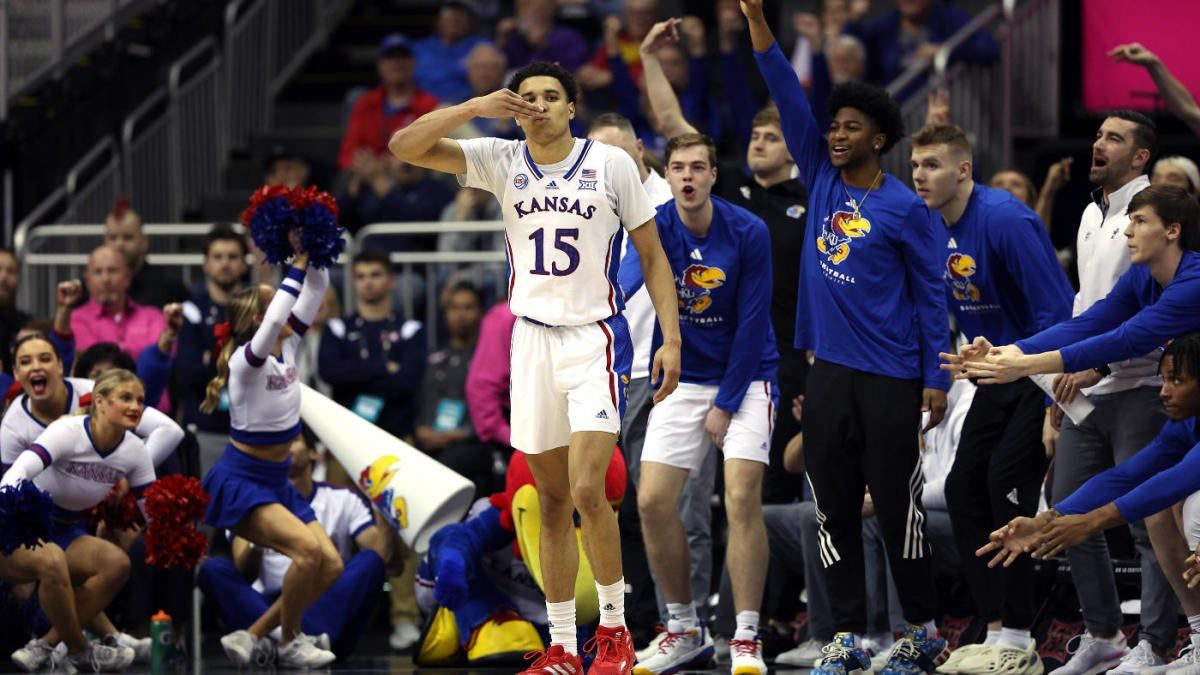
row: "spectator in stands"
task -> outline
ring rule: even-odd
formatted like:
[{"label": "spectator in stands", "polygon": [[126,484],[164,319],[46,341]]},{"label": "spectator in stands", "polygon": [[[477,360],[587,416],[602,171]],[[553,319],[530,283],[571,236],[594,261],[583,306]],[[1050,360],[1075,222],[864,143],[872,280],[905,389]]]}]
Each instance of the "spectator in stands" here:
[{"label": "spectator in stands", "polygon": [[[418,321],[401,319],[393,313],[391,296],[393,277],[387,251],[365,249],[353,258],[352,268],[357,308],[342,319],[330,318],[322,334],[318,360],[320,377],[332,386],[334,400],[391,434],[412,442],[417,403],[415,397],[422,381],[427,356],[424,326]],[[415,644],[420,635],[420,619],[413,594],[413,577],[417,562],[407,559],[402,577],[391,580],[393,633],[389,643],[394,650],[403,651]]]},{"label": "spectator in stands", "polygon": [[0,371],[11,372],[12,366],[11,346],[15,341],[17,334],[31,316],[16,307],[16,296],[20,281],[21,265],[14,252],[5,248],[0,248],[0,365]]},{"label": "spectator in stands", "polygon": [[128,200],[119,198],[105,222],[105,243],[119,251],[125,256],[131,273],[128,295],[135,302],[157,308],[161,308],[170,303],[182,303],[188,299],[189,293],[179,278],[178,273],[172,274],[161,268],[148,265],[146,261],[149,239],[145,233],[140,215],[130,207]]},{"label": "spectator in stands", "polygon": [[640,87],[642,83],[642,69],[638,47],[658,18],[658,0],[625,0],[623,16],[613,14],[603,20],[604,43],[596,51],[589,62],[581,67],[576,75],[579,86],[585,91],[602,88],[612,84],[613,78],[609,61],[615,56],[621,59],[632,80]]},{"label": "spectator in stands", "polygon": [[443,3],[438,15],[434,33],[412,45],[416,69],[415,79],[418,86],[448,104],[460,103],[473,96],[464,61],[474,47],[487,41],[482,37],[474,34],[474,13],[470,5],[462,0],[448,0]]},{"label": "spectator in stands", "polygon": [[217,343],[213,328],[226,320],[226,309],[234,293],[241,288],[248,272],[246,239],[229,225],[217,224],[205,235],[203,267],[204,280],[192,288],[191,298],[183,304],[184,325],[181,329],[173,376],[182,420],[185,426],[194,427],[201,453],[201,465],[205,471],[214,464],[223,451],[228,439],[229,419],[227,395],[223,395],[216,411],[211,414],[201,412],[199,407],[204,398],[207,385],[216,374],[215,356]]},{"label": "spectator in stands", "polygon": [[1154,166],[1150,180],[1152,185],[1172,185],[1182,188],[1194,196],[1200,195],[1200,171],[1195,162],[1185,157],[1176,155],[1162,158]]},{"label": "spectator in stands", "polygon": [[405,36],[395,33],[387,36],[380,42],[377,72],[381,82],[379,86],[362,94],[355,103],[342,141],[338,159],[338,169],[349,170],[359,154],[365,152],[377,157],[385,153],[388,140],[395,131],[406,126],[418,117],[431,111],[439,105],[437,97],[421,89],[414,81],[414,57],[412,45]]},{"label": "spectator in stands", "polygon": [[442,316],[447,330],[448,340],[445,347],[429,355],[419,397],[415,437],[419,448],[445,465],[474,482],[478,496],[493,492],[492,458],[475,435],[468,412],[465,392],[467,375],[478,338],[483,311],[483,295],[476,287],[460,282],[442,292]]},{"label": "spectator in stands", "polygon": [[[339,658],[347,658],[358,642],[371,616],[390,561],[393,556],[395,532],[358,492],[314,480],[313,469],[318,457],[314,435],[306,428],[291,443],[289,480],[299,493],[311,503],[319,524],[328,534],[344,563],[344,569],[337,579],[303,615],[302,622],[305,632],[317,636],[324,634]],[[202,563],[197,573],[197,584],[230,629],[245,630],[260,619],[280,593],[283,579],[293,562],[280,552],[255,546],[243,539],[231,535],[233,559],[211,557]],[[279,630],[276,626],[271,637],[279,640]]]},{"label": "spectator in stands", "polygon": [[145,347],[156,342],[167,326],[162,313],[157,307],[139,304],[129,297],[131,275],[127,258],[115,247],[102,245],[93,250],[89,256],[84,279],[90,298],[87,302],[73,311],[70,316],[70,326],[77,350],[83,351],[97,342],[110,341],[119,344],[124,351],[136,359]]},{"label": "spectator in stands", "polygon": [[496,43],[504,49],[510,68],[516,69],[535,61],[557,62],[569,71],[575,71],[589,59],[589,49],[583,35],[574,29],[557,23],[555,17],[555,0],[515,0],[515,16],[504,18],[497,24]]},{"label": "spectator in stands", "polygon": [[[497,221],[502,219],[499,202],[488,192],[475,188],[464,187],[459,189],[454,200],[443,209],[440,220],[444,222]],[[478,288],[484,289],[484,307],[490,306],[488,290],[500,283],[507,283],[504,264],[472,263],[438,265],[438,286],[446,285],[450,279],[469,280]],[[505,251],[505,235],[502,228],[494,231],[474,232],[460,232],[448,231],[437,235],[437,250],[441,252],[464,251]]]},{"label": "spectator in stands", "polygon": [[1200,135],[1200,107],[1194,97],[1180,81],[1170,72],[1157,56],[1139,43],[1135,42],[1117,46],[1108,53],[1109,57],[1118,62],[1127,62],[1145,68],[1154,82],[1168,109],[1191,129],[1194,134]]},{"label": "spectator in stands", "polygon": [[[504,87],[504,79],[507,68],[507,59],[505,53],[489,42],[482,42],[474,47],[468,55],[466,61],[466,72],[471,91],[470,96],[484,96]],[[499,138],[514,139],[520,138],[521,134],[512,117],[506,118],[476,118],[467,123],[457,134],[462,137],[494,136]]]},{"label": "spectator in stands", "polygon": [[[346,192],[340,199],[342,224],[355,233],[364,225],[383,222],[421,222],[438,220],[445,206],[454,200],[455,192],[448,182],[432,179],[425,169],[398,159],[390,155],[379,157],[363,154],[356,157],[351,180]],[[436,243],[435,235],[390,235],[387,247],[391,250],[434,250]]]},{"label": "spectator in stands", "polygon": [[468,408],[476,435],[481,441],[496,443],[506,447],[510,446],[511,428],[509,418],[510,403],[509,396],[509,381],[511,369],[511,358],[510,351],[512,330],[516,320],[509,307],[508,301],[504,300],[493,306],[486,314],[482,320],[474,358],[468,372],[466,384],[466,393]]},{"label": "spectator in stands", "polygon": [[[886,86],[913,65],[932,60],[943,43],[971,21],[972,16],[958,6],[946,4],[941,0],[895,0],[896,7],[873,19],[846,25],[847,32],[859,38],[866,47],[868,58],[867,79],[880,86]],[[993,37],[981,29],[951,53],[951,60],[984,63],[995,61],[999,56],[999,46]],[[916,89],[911,85],[900,94],[901,99]]]},{"label": "spectator in stands", "polygon": [[309,186],[311,174],[311,167],[307,159],[300,154],[284,146],[278,146],[273,149],[271,155],[264,161],[264,185],[280,185],[290,188]]}]

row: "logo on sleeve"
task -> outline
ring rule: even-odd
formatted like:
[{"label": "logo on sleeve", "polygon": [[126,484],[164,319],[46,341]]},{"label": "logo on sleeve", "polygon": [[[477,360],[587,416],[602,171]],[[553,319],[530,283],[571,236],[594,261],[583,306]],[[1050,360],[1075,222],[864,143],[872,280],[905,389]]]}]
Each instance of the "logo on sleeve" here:
[{"label": "logo on sleeve", "polygon": [[519,173],[514,178],[513,184],[516,189],[521,190],[525,189],[528,185],[529,181],[528,175],[524,173]]}]

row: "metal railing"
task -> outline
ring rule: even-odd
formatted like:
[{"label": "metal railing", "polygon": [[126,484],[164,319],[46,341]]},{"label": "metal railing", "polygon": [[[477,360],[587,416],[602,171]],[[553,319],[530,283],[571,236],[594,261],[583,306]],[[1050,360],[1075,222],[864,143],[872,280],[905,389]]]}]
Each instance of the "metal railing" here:
[{"label": "metal railing", "polygon": [[237,0],[226,6],[225,23],[225,61],[229,106],[229,142],[234,147],[244,147],[252,133],[267,128],[271,121],[274,101],[270,87],[274,53],[273,41],[276,33],[271,24],[268,1],[248,2]]},{"label": "metal railing", "polygon": [[180,210],[172,176],[177,148],[172,141],[172,134],[169,122],[170,102],[166,88],[162,87],[155,91],[126,118],[122,126],[122,147],[124,158],[124,189],[143,218],[147,220],[172,220]]},{"label": "metal railing", "polygon": [[110,210],[121,189],[120,157],[116,141],[110,136],[103,139],[87,153],[68,172],[65,185],[67,197],[70,202],[69,216],[61,222],[91,222],[102,221]]},{"label": "metal railing", "polygon": [[203,40],[174,63],[169,70],[168,87],[171,109],[168,114],[174,150],[172,157],[173,192],[178,195],[180,211],[172,214],[175,219],[183,216],[182,210],[198,207],[202,196],[218,191],[221,185],[221,174],[226,154],[224,112],[227,107],[227,99],[221,76],[220,54],[216,40],[210,37]]}]

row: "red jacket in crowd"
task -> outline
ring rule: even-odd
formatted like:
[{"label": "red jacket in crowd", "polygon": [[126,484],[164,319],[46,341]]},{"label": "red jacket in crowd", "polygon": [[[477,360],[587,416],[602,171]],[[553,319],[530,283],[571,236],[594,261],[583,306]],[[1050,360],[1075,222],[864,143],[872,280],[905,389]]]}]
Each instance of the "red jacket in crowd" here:
[{"label": "red jacket in crowd", "polygon": [[431,94],[416,88],[406,107],[388,111],[384,88],[380,86],[365,92],[354,105],[340,149],[338,163],[339,168],[344,170],[352,164],[354,155],[361,148],[369,149],[378,155],[386,151],[388,141],[394,132],[406,126],[419,117],[435,109],[439,104],[439,100]]}]

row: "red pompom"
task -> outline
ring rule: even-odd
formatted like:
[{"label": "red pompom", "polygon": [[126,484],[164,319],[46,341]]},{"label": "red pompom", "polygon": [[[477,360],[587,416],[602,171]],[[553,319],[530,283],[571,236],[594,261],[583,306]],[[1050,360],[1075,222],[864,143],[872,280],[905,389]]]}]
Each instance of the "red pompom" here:
[{"label": "red pompom", "polygon": [[[88,519],[93,523],[103,523],[109,532],[120,530],[131,530],[142,527],[145,523],[137,504],[136,497],[128,488],[127,484],[121,487],[115,485],[108,495],[100,502],[91,508],[88,513]],[[116,495],[121,488],[125,490],[123,496],[118,499]]]},{"label": "red pompom", "polygon": [[146,559],[149,564],[161,568],[180,567],[191,570],[207,551],[208,539],[197,530],[195,522],[202,517],[209,501],[209,496],[202,488],[198,479],[179,475],[171,475],[158,480],[147,489],[145,496],[145,510],[149,522],[145,533]]},{"label": "red pompom", "polygon": [[265,202],[280,196],[288,196],[290,200],[290,189],[282,185],[264,185],[254,192],[251,197],[249,206],[241,213],[241,221],[245,227],[250,227],[250,221],[260,206]]}]

